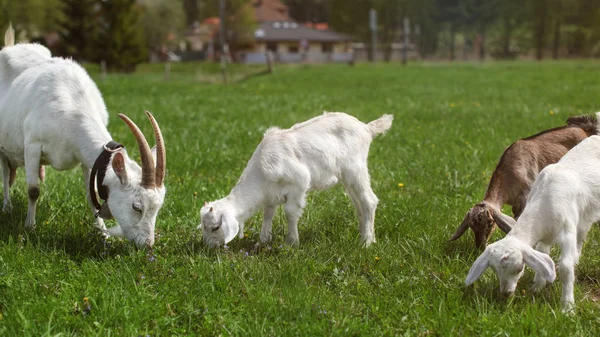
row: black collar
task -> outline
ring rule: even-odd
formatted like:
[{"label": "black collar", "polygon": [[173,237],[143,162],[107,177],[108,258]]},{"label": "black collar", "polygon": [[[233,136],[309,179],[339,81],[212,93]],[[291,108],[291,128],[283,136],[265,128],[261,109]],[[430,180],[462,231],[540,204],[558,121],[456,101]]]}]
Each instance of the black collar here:
[{"label": "black collar", "polygon": [[95,217],[98,217],[101,206],[96,196],[96,186],[97,188],[98,196],[105,201],[108,199],[108,188],[103,183],[109,162],[113,153],[119,151],[124,145],[111,140],[106,144],[104,146],[104,150],[97,158],[92,168],[89,181],[89,189],[92,202],[94,206],[98,211]]}]

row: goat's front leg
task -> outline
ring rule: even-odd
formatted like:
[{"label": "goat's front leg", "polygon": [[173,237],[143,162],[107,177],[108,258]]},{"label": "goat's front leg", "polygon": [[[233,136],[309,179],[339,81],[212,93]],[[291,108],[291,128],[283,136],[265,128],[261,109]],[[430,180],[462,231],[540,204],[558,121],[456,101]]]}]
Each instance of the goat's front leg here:
[{"label": "goat's front leg", "polygon": [[288,223],[288,232],[286,238],[286,243],[293,246],[299,246],[299,237],[297,224],[303,212],[303,210],[306,204],[305,196],[307,191],[304,191],[295,195],[293,194],[288,194],[286,203],[284,207],[285,212]]},{"label": "goat's front leg", "polygon": [[[537,292],[543,288],[546,284],[547,282],[544,277],[539,274],[540,273],[535,273],[534,282],[531,289],[533,292]],[[551,245],[542,243],[543,242],[538,242],[535,248],[538,251],[549,255],[551,249]]]},{"label": "goat's front leg", "polygon": [[25,227],[31,229],[35,228],[36,220],[36,204],[40,194],[39,179],[39,172],[42,149],[41,144],[30,144],[25,149],[25,169],[28,192],[28,210],[25,223]]},{"label": "goat's front leg", "polygon": [[[95,191],[90,191],[89,186],[89,182],[91,170],[84,165],[82,164],[81,166],[84,178],[85,187],[87,199],[90,206],[94,215],[97,211],[91,200],[91,193],[95,193]],[[96,217],[96,223],[95,227],[99,230],[105,235],[106,235],[106,228],[103,219],[99,217]]]},{"label": "goat's front leg", "polygon": [[264,214],[262,227],[260,237],[260,242],[265,243],[270,242],[272,238],[272,222],[275,212],[277,205],[264,205]]},{"label": "goat's front leg", "polygon": [[577,256],[577,239],[575,233],[571,234],[565,234],[561,244],[561,254],[559,266],[559,270],[562,286],[561,305],[563,313],[572,313],[574,308],[574,282],[575,278],[574,273],[574,268]]},{"label": "goat's front leg", "polygon": [[9,165],[8,166],[8,161],[6,157],[0,155],[0,166],[2,170],[3,188],[3,196],[4,198],[2,211],[9,214],[12,210],[12,206],[10,198],[10,179],[11,169]]}]

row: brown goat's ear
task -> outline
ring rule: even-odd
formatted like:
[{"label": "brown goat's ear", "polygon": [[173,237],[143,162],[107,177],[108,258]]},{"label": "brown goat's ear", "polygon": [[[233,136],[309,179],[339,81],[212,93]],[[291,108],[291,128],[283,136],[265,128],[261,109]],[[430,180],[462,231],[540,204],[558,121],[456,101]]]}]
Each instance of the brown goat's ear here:
[{"label": "brown goat's ear", "polygon": [[502,213],[498,210],[494,209],[492,214],[494,220],[497,224],[500,229],[506,233],[509,233],[514,225],[517,224],[515,220],[509,216]]},{"label": "brown goat's ear", "polygon": [[469,209],[466,214],[462,222],[454,234],[450,239],[449,241],[453,241],[457,239],[463,235],[465,231],[469,228],[470,224],[472,223],[470,214],[472,209]]}]

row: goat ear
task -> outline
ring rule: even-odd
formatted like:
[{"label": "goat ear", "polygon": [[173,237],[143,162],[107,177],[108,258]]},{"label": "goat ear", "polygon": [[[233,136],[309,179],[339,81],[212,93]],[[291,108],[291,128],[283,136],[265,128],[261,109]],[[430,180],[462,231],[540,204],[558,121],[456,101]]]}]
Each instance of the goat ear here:
[{"label": "goat ear", "polygon": [[555,265],[552,259],[547,254],[537,251],[530,247],[526,247],[522,252],[523,258],[525,263],[532,268],[535,272],[540,274],[544,279],[551,283],[556,279]]},{"label": "goat ear", "polygon": [[509,233],[514,225],[516,224],[516,221],[511,217],[502,213],[500,210],[494,209],[493,210],[492,217],[497,224],[500,229],[506,233]]},{"label": "goat ear", "polygon": [[470,269],[467,277],[465,281],[466,286],[469,286],[475,282],[489,266],[489,251],[487,248],[477,259],[474,263]]},{"label": "goat ear", "polygon": [[225,238],[225,243],[227,243],[234,239],[238,233],[240,228],[239,224],[232,212],[228,211],[224,211],[221,217],[221,227],[223,231]]},{"label": "goat ear", "polygon": [[457,239],[463,235],[465,231],[469,228],[470,224],[472,223],[470,214],[472,209],[469,209],[466,214],[462,222],[454,234],[450,239],[449,241],[453,241]]},{"label": "goat ear", "polygon": [[122,184],[126,184],[128,180],[127,179],[127,174],[125,162],[125,158],[121,152],[118,152],[114,154],[112,162],[112,167],[115,173],[121,182]]},{"label": "goat ear", "polygon": [[107,220],[113,219],[113,216],[109,208],[108,203],[105,202],[101,207],[99,211],[99,215],[102,219]]}]

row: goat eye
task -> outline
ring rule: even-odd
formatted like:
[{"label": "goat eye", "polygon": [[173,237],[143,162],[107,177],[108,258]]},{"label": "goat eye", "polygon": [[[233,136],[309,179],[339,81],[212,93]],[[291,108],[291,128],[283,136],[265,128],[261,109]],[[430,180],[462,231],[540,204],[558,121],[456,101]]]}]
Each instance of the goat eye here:
[{"label": "goat eye", "polygon": [[132,205],[132,209],[137,212],[140,213],[142,212],[142,208],[140,204],[136,203],[135,203],[133,204]]}]

